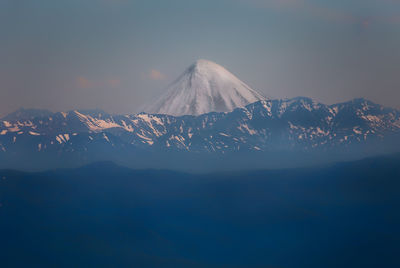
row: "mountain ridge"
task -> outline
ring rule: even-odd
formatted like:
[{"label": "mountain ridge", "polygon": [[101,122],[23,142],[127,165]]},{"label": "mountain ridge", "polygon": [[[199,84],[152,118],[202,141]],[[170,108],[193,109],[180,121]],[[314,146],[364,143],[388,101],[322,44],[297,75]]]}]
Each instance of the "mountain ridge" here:
[{"label": "mountain ridge", "polygon": [[198,158],[207,157],[212,159],[221,157],[225,159],[242,155],[248,155],[247,162],[255,161],[261,164],[261,160],[253,160],[252,155],[258,155],[263,159],[268,158],[271,163],[284,164],[289,161],[284,159],[293,157],[299,153],[308,155],[317,153],[323,157],[336,156],[337,161],[351,156],[357,158],[389,152],[400,151],[400,111],[385,107],[367,100],[359,99],[337,104],[327,105],[315,101],[309,98],[302,97],[293,99],[277,100],[263,100],[252,103],[242,108],[237,108],[231,112],[213,112],[196,116],[191,115],[177,116],[141,113],[133,115],[111,115],[106,113],[88,112],[77,110],[66,112],[57,112],[50,115],[23,120],[0,120],[0,152],[1,168],[32,162],[61,166],[73,163],[80,165],[89,161],[112,160],[127,162],[132,158],[148,167],[157,167],[153,160],[156,154],[159,161],[167,161],[168,154]]}]

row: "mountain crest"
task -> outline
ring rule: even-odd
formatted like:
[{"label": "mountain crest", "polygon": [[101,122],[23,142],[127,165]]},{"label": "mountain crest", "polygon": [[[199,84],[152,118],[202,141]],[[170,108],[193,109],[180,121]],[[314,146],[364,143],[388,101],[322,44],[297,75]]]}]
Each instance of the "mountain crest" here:
[{"label": "mountain crest", "polygon": [[192,64],[184,73],[167,88],[166,93],[159,98],[156,102],[144,109],[145,112],[156,114],[167,114],[176,116],[187,115],[198,115],[211,112],[229,112],[236,108],[244,106],[259,100],[265,99],[261,94],[251,88],[223,67],[211,61],[201,59]]}]

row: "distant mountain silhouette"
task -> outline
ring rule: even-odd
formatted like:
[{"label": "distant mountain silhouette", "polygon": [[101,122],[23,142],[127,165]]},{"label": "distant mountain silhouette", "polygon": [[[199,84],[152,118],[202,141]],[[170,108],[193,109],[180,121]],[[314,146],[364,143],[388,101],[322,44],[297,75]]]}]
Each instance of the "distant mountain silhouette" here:
[{"label": "distant mountain silhouette", "polygon": [[225,267],[251,268],[266,267],[308,268],[365,267],[399,267],[400,210],[400,154],[335,164],[323,167],[280,170],[265,170],[221,173],[193,174],[161,170],[134,170],[107,163],[96,163],[76,169],[66,169],[34,173],[0,170],[0,255],[2,267],[102,267],[106,266],[131,267]]}]

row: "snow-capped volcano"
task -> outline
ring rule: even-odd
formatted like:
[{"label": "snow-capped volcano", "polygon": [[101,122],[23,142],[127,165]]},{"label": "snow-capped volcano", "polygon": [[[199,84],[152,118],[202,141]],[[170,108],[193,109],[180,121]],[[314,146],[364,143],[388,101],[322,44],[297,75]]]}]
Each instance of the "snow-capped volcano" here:
[{"label": "snow-capped volcano", "polygon": [[251,88],[223,67],[213,62],[206,60],[198,60],[192,65],[174,82],[167,88],[166,93],[153,103],[144,109],[145,112],[155,114],[165,114],[177,116],[186,115],[198,115],[211,112],[229,112],[236,108],[245,106],[256,101],[265,99],[261,94]]}]

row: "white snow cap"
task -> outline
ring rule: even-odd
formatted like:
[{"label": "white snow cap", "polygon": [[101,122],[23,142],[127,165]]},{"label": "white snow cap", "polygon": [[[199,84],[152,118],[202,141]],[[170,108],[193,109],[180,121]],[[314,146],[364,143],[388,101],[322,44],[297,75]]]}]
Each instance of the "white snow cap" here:
[{"label": "white snow cap", "polygon": [[198,115],[211,112],[228,112],[238,107],[242,107],[250,103],[265,99],[261,94],[251,88],[223,67],[213,62],[206,60],[198,60],[192,65],[175,81],[167,88],[166,93],[162,95],[159,99],[144,109],[145,113],[160,114],[167,114],[176,116],[187,115]]}]

